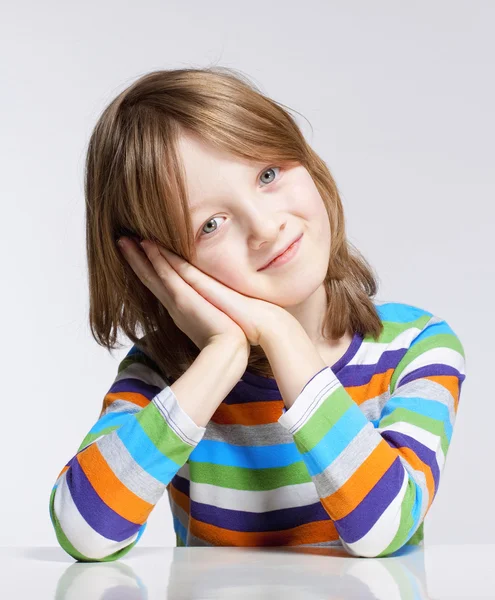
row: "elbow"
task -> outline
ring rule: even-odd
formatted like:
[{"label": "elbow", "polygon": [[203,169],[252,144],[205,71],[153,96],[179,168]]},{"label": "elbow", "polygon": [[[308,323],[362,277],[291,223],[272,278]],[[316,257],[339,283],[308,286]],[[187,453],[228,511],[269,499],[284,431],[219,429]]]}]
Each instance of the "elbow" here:
[{"label": "elbow", "polygon": [[350,556],[360,558],[382,558],[392,556],[396,556],[413,551],[421,545],[423,540],[423,521],[413,535],[406,539],[402,537],[402,543],[400,539],[388,540],[382,540],[380,544],[378,540],[373,543],[366,542],[364,539],[351,544],[346,543],[342,538],[340,538],[343,546]]},{"label": "elbow", "polygon": [[124,540],[120,541],[105,538],[90,527],[77,512],[73,512],[73,506],[69,503],[61,502],[56,493],[61,489],[54,486],[49,503],[49,514],[59,546],[70,556],[80,562],[109,562],[117,560],[126,555],[134,546],[140,538],[146,527],[146,523],[143,524],[139,532]]}]

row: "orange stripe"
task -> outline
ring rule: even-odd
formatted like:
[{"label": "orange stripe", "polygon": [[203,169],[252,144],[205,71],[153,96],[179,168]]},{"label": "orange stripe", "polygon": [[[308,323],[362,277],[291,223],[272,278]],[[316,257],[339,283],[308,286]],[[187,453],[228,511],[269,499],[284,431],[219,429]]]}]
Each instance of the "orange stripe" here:
[{"label": "orange stripe", "polygon": [[357,507],[389,468],[397,457],[397,452],[390,447],[383,438],[365,461],[360,465],[343,485],[331,495],[320,499],[324,507],[334,520],[338,520],[346,516]]},{"label": "orange stripe", "polygon": [[205,523],[191,517],[189,524],[189,529],[192,534],[216,546],[241,546],[248,547],[271,546],[292,546],[303,544],[331,541],[338,541],[339,537],[333,521],[329,520],[312,522],[292,528],[279,531],[257,532],[244,532],[234,531]]},{"label": "orange stripe", "polygon": [[142,393],[136,392],[115,392],[113,393],[107,393],[104,398],[102,408],[100,414],[100,418],[103,413],[114,401],[119,400],[123,400],[131,402],[138,406],[143,408],[147,406],[150,402]]},{"label": "orange stripe", "polygon": [[133,523],[141,525],[146,521],[154,505],[143,500],[127,488],[117,477],[104,458],[99,449],[97,443],[89,446],[76,456],[85,474],[96,492],[105,503],[119,515]]},{"label": "orange stripe", "polygon": [[460,385],[459,378],[453,375],[446,375],[440,376],[430,376],[426,377],[426,378],[436,382],[445,387],[452,395],[454,399],[454,408],[457,413],[457,409],[459,400],[459,389]]},{"label": "orange stripe", "polygon": [[[284,406],[284,401],[282,400],[261,401],[231,404],[222,403],[211,417],[211,421],[215,423],[224,425],[231,424],[249,426],[273,423],[277,422],[282,414],[282,410]],[[370,398],[378,396],[387,391],[394,369],[390,369],[385,372],[376,374],[365,384],[358,386],[351,386],[344,388],[358,405],[364,402]]]},{"label": "orange stripe", "polygon": [[204,523],[190,516],[190,498],[170,484],[170,493],[172,500],[189,516],[189,527],[192,534],[216,545],[239,546],[261,546],[284,545],[294,545],[339,540],[338,533],[332,520],[317,521],[281,531],[269,532],[238,532]]},{"label": "orange stripe", "polygon": [[359,405],[371,398],[374,398],[386,392],[390,384],[391,377],[393,373],[394,369],[390,369],[382,373],[374,374],[369,381],[359,386],[350,386],[345,388],[355,402]]},{"label": "orange stripe", "polygon": [[211,421],[217,424],[232,424],[249,426],[273,423],[277,422],[281,415],[284,404],[283,400],[275,401],[271,401],[251,402],[235,404],[228,404],[222,403],[212,416]]}]

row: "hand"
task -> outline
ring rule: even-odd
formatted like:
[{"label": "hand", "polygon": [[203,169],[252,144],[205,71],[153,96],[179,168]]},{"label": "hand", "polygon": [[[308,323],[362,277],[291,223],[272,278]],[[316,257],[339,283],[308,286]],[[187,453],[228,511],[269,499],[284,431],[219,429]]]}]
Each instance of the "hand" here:
[{"label": "hand", "polygon": [[146,258],[131,239],[125,238],[123,252],[138,276],[163,304],[178,327],[201,349],[219,336],[230,335],[234,338],[247,340],[252,345],[258,345],[264,328],[273,323],[273,319],[286,312],[283,308],[271,303],[244,295],[228,287],[162,246],[153,242],[144,240],[142,246],[146,254]]}]

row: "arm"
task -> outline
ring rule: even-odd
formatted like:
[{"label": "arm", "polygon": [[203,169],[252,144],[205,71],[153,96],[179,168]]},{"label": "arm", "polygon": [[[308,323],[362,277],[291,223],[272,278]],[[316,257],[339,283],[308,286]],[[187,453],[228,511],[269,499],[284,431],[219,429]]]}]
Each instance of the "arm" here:
[{"label": "arm", "polygon": [[444,466],[459,402],[461,385],[464,380],[465,357],[462,344],[445,321],[425,314],[419,331],[393,370],[386,367],[371,373],[367,381],[353,388],[355,397],[366,399],[383,395],[387,399],[376,424],[369,420],[329,367],[323,367],[310,348],[311,343],[299,324],[288,322],[266,333],[262,345],[269,360],[288,410],[279,419],[279,423],[290,431],[319,495],[322,506],[332,519],[343,545],[350,554],[365,557],[381,557],[392,553],[410,541],[422,523],[438,490],[441,472]]},{"label": "arm", "polygon": [[326,367],[325,363],[300,323],[289,315],[290,319],[285,316],[275,316],[268,325],[263,328],[260,344],[268,359],[287,410],[292,406],[304,387],[312,378]]},{"label": "arm", "polygon": [[116,378],[105,396],[99,418],[81,443],[76,454],[64,467],[58,476],[50,496],[49,511],[58,542],[68,554],[80,561],[114,561],[126,555],[138,541],[145,529],[149,515],[178,471],[203,437],[206,423],[244,371],[245,361],[235,345],[218,342],[204,348],[187,371],[169,387],[150,358],[134,346],[119,365]]}]

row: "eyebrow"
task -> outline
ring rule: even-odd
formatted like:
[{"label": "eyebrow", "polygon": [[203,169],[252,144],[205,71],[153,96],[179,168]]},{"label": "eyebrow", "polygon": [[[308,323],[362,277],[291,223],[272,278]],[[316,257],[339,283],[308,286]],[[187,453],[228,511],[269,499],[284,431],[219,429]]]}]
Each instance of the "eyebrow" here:
[{"label": "eyebrow", "polygon": [[216,200],[212,199],[210,200],[204,200],[202,203],[196,204],[189,208],[191,214],[193,214],[203,208],[216,202]]}]

